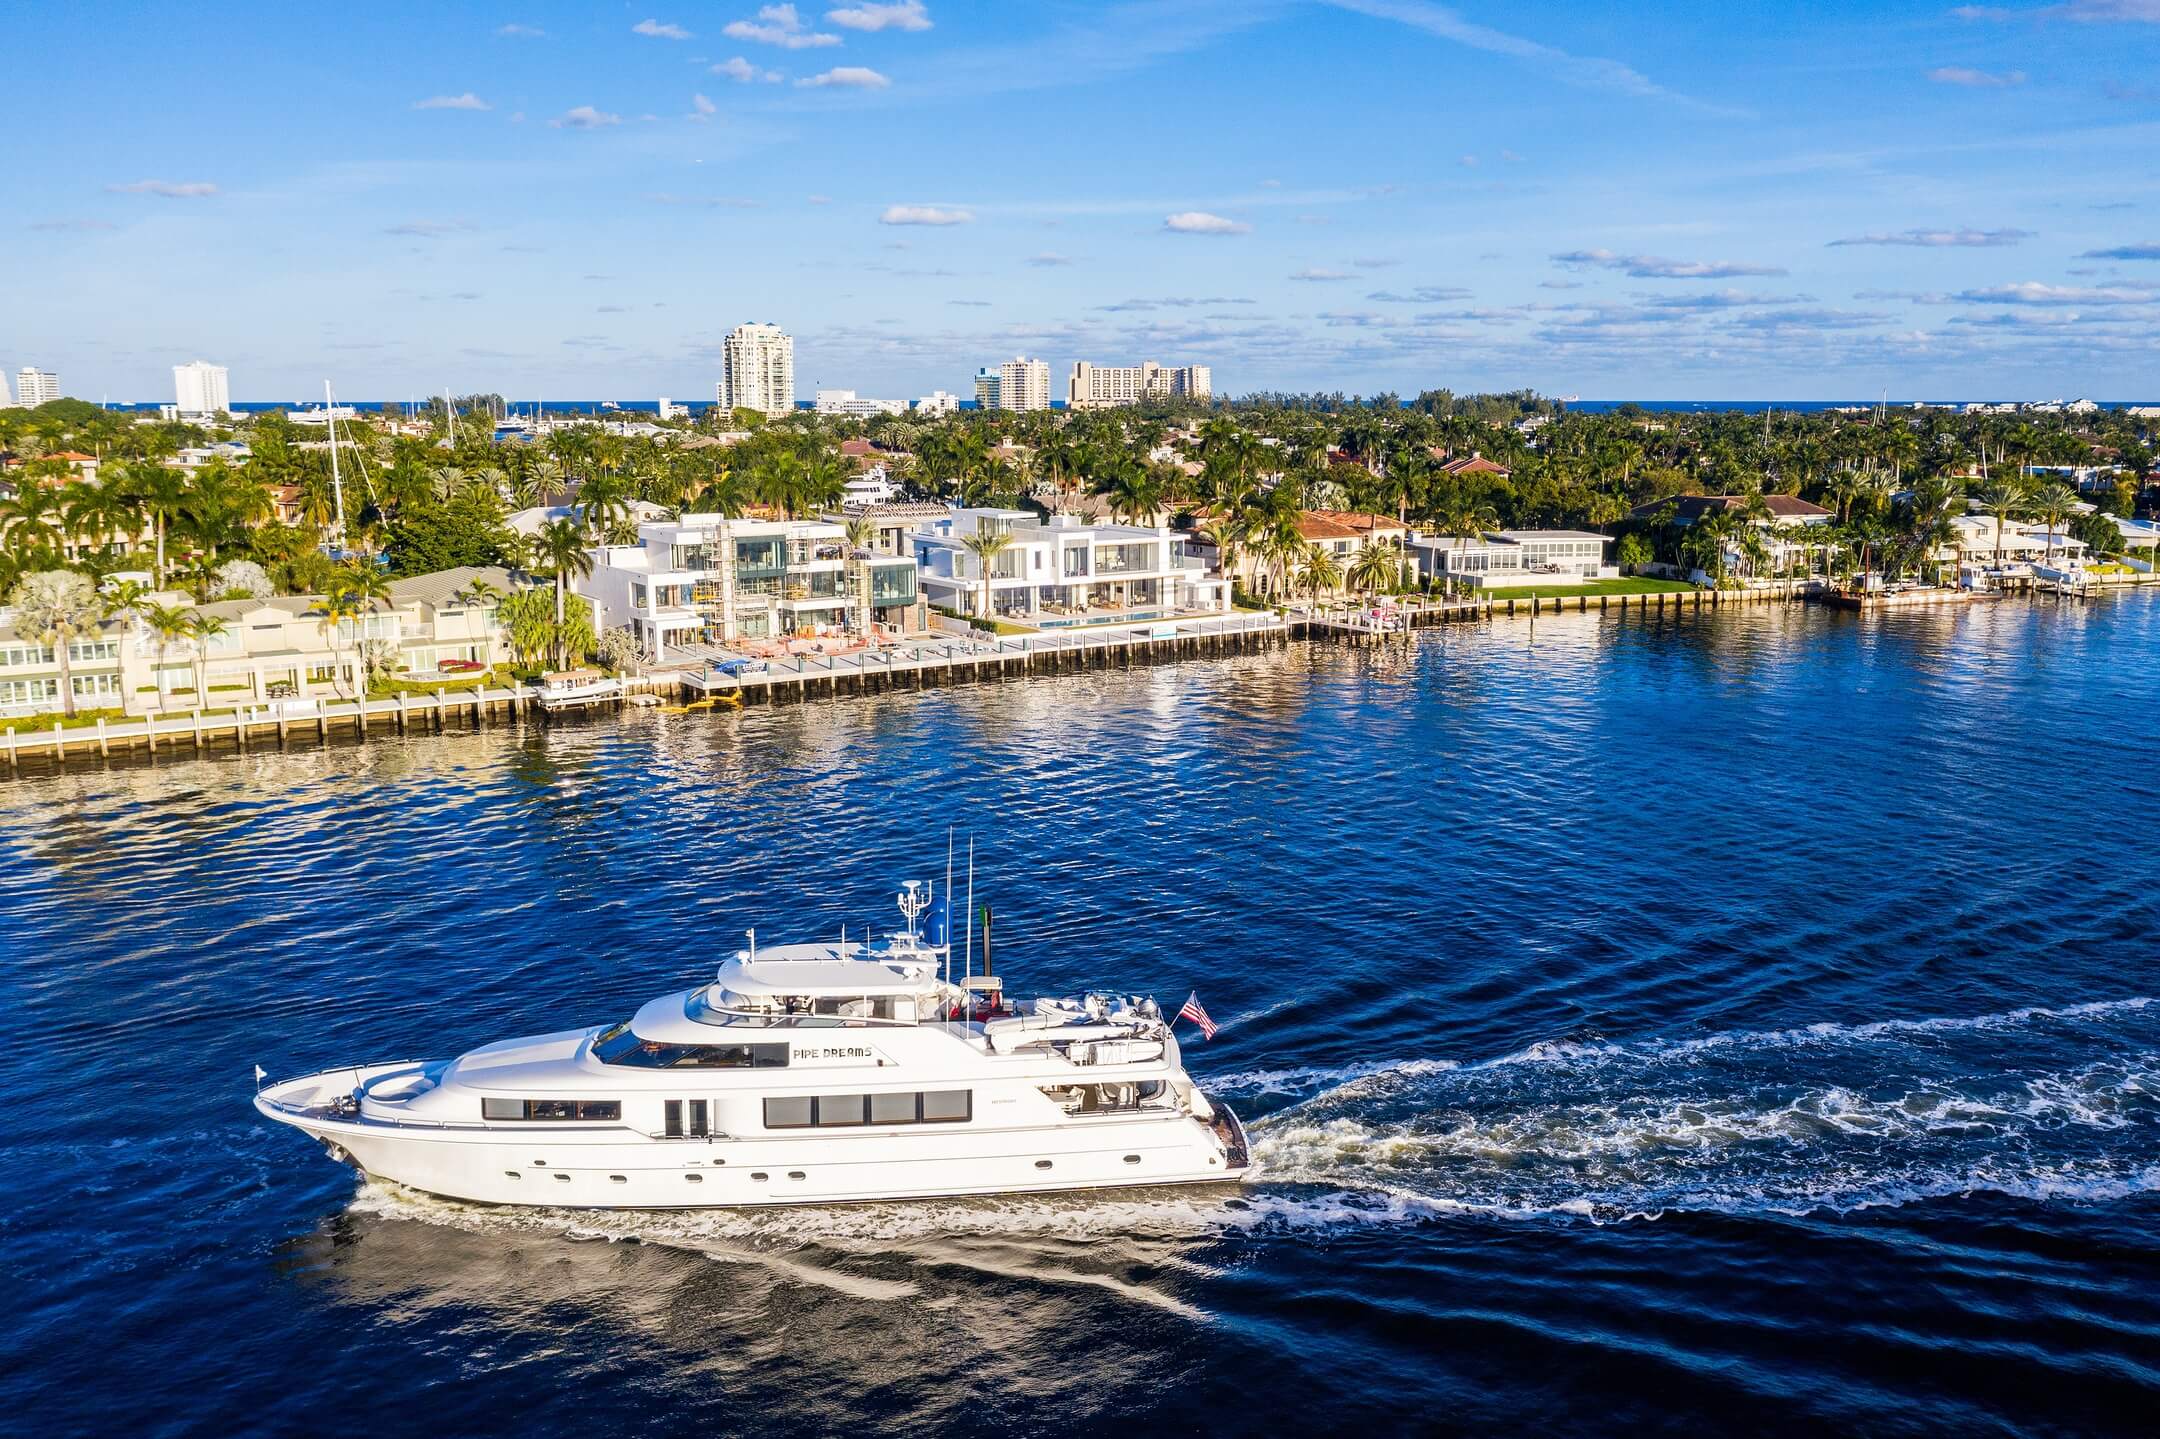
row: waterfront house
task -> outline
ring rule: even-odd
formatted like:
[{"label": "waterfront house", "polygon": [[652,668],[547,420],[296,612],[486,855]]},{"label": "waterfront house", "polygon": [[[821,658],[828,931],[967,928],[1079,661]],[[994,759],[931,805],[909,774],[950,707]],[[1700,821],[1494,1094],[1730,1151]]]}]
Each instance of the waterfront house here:
[{"label": "waterfront house", "polygon": [[2050,532],[2045,525],[2019,520],[1998,521],[1992,514],[1976,512],[1952,517],[1956,537],[1934,556],[1940,560],[1956,559],[1963,566],[2014,570],[2050,558],[2081,562],[2089,556],[2089,546],[2066,531]]},{"label": "waterfront house", "polygon": [[[1391,516],[1362,512],[1330,510],[1305,510],[1298,513],[1295,524],[1298,537],[1310,549],[1330,555],[1342,577],[1332,589],[1338,593],[1347,587],[1349,568],[1369,542],[1403,550],[1411,537],[1411,529]],[[1251,593],[1262,593],[1273,580],[1271,565],[1249,546],[1236,546],[1226,576]],[[1223,552],[1205,533],[1220,517],[1203,510],[1194,515],[1195,529],[1185,537],[1185,552],[1221,574],[1224,568]],[[1296,590],[1296,572],[1302,566],[1292,563],[1290,585]]]},{"label": "waterfront house", "polygon": [[[1811,537],[1807,532],[1830,525],[1837,518],[1834,511],[1796,496],[1780,494],[1746,495],[1706,495],[1694,494],[1638,506],[1631,513],[1631,519],[1643,523],[1656,523],[1670,510],[1670,524],[1683,530],[1716,513],[1746,514],[1760,499],[1760,512],[1749,522],[1757,531],[1771,574],[1812,565],[1814,556],[1830,548],[1828,537]],[[1738,545],[1726,544],[1724,558],[1728,572],[1742,567],[1745,557]],[[1710,578],[1698,569],[1692,576],[1700,583]]]},{"label": "waterfront house", "polygon": [[1617,568],[1605,563],[1604,552],[1611,538],[1594,532],[1570,530],[1503,530],[1471,536],[1416,536],[1409,541],[1421,581],[1448,582],[1474,589],[1537,585],[1576,585],[1618,576]]},{"label": "waterfront house", "polygon": [[[1082,617],[1143,619],[1183,612],[1224,612],[1229,608],[1228,581],[1210,576],[1200,560],[1186,553],[1180,537],[1165,527],[1084,523],[1068,515],[1045,520],[1028,510],[957,508],[923,522],[912,537],[922,585],[932,603],[971,615],[987,614],[1049,626],[1073,623]],[[976,535],[1007,535],[1006,546],[989,559],[989,573],[967,542]]]},{"label": "waterfront house", "polygon": [[[123,708],[132,713],[353,696],[363,688],[371,654],[401,677],[420,682],[456,679],[509,660],[507,640],[496,620],[496,605],[514,586],[509,572],[493,567],[463,567],[397,581],[368,613],[331,623],[321,596],[288,596],[195,604],[184,593],[166,593],[155,598],[222,627],[199,642],[180,634],[162,638],[137,616],[115,616],[70,646],[70,682],[79,708]],[[0,714],[50,713],[62,708],[54,648],[19,633],[0,611]],[[205,696],[195,695],[199,664]]]},{"label": "waterfront house", "polygon": [[664,660],[669,645],[718,644],[796,636],[896,635],[923,631],[928,618],[919,603],[913,555],[881,555],[849,545],[844,524],[833,520],[746,519],[695,513],[639,525],[637,544],[595,548],[592,573],[578,580],[576,590],[594,602],[596,628],[629,625],[650,654]]}]

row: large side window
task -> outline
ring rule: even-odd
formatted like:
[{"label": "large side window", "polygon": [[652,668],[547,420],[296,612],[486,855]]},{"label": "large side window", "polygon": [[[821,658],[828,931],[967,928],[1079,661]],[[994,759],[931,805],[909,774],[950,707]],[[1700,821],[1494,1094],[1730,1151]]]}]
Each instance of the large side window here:
[{"label": "large side window", "polygon": [[969,1090],[873,1094],[856,1093],[807,1097],[767,1098],[764,1102],[765,1127],[771,1129],[967,1122],[972,1118],[972,1094]]},{"label": "large side window", "polygon": [[819,1096],[816,1105],[816,1122],[819,1127],[859,1126],[865,1123],[867,1095],[859,1094]]},{"label": "large side window", "polygon": [[924,1122],[965,1122],[972,1118],[972,1091],[926,1091],[922,1096],[922,1118]]},{"label": "large side window", "polygon": [[870,1096],[869,1123],[874,1124],[903,1124],[917,1122],[917,1096],[914,1092],[892,1094],[874,1094]]},{"label": "large side window", "polygon": [[619,1121],[621,1117],[620,1101],[603,1101],[548,1099],[520,1099],[483,1097],[482,1108],[483,1118],[492,1120],[547,1121]]}]

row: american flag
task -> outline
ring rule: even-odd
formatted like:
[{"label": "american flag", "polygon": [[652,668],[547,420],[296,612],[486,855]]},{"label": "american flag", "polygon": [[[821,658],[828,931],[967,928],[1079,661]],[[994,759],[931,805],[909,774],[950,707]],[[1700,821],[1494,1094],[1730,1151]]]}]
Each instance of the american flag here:
[{"label": "american flag", "polygon": [[1197,993],[1193,992],[1178,1013],[1177,1018],[1191,1020],[1200,1028],[1205,1038],[1212,1039],[1217,1030],[1217,1026],[1208,1015],[1197,999]]}]

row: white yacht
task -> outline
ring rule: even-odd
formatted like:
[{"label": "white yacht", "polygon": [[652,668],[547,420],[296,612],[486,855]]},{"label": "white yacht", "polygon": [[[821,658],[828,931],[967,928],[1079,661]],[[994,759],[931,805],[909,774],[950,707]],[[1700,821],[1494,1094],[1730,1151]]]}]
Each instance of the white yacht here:
[{"label": "white yacht", "polygon": [[459,1057],[332,1069],[260,1088],[257,1109],[324,1142],[331,1157],[405,1187],[465,1201],[598,1208],[674,1208],[888,1200],[1239,1180],[1249,1171],[1249,1143],[1235,1114],[1204,1096],[1183,1069],[1172,1024],[1150,998],[1100,994],[1008,1004],[998,975],[950,975],[954,955],[926,887],[912,882],[899,897],[906,927],[882,941],[795,944],[739,950],[710,983],[653,1000],[617,1024],[489,1044]]}]

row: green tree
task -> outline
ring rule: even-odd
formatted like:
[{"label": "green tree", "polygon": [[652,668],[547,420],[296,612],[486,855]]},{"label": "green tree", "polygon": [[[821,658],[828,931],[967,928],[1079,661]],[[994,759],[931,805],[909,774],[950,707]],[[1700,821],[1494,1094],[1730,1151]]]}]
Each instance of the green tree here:
[{"label": "green tree", "polygon": [[76,714],[71,665],[71,646],[78,637],[95,633],[107,612],[89,578],[69,570],[52,570],[29,574],[18,581],[9,594],[9,604],[17,630],[53,648],[59,669],[59,687],[65,715],[72,717]]}]

